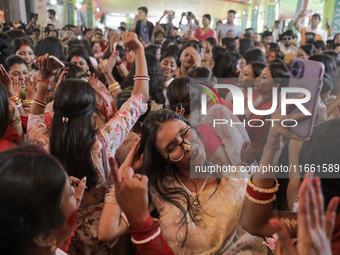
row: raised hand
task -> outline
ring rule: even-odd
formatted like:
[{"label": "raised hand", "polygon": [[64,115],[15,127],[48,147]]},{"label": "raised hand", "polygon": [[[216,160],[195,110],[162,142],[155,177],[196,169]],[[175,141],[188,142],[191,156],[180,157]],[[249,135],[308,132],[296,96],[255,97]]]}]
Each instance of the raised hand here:
[{"label": "raised hand", "polygon": [[42,79],[47,80],[54,74],[55,70],[56,69],[53,69],[49,56],[49,54],[46,54],[40,57],[36,58],[34,62],[38,68],[40,72],[41,76]]},{"label": "raised hand", "polygon": [[193,50],[191,54],[194,60],[194,63],[195,67],[200,67],[201,65],[201,57],[199,53],[195,50]]},{"label": "raised hand", "polygon": [[122,37],[124,45],[125,46],[131,50],[135,52],[139,50],[144,49],[144,48],[142,44],[138,39],[137,35],[135,33],[129,32],[122,35]]},{"label": "raised hand", "polygon": [[332,254],[330,242],[336,218],[336,211],[339,201],[339,197],[333,197],[328,206],[326,213],[324,213],[323,198],[320,180],[319,178],[313,178],[313,173],[307,173],[300,187],[299,200],[298,223],[299,221],[298,230],[298,236],[297,251],[294,247],[287,230],[277,219],[271,219],[270,224],[276,231],[281,242],[282,248],[282,254],[299,255],[309,254],[310,255],[330,255]]},{"label": "raised hand", "polygon": [[64,68],[64,69],[60,75],[58,79],[58,81],[55,87],[53,87],[51,88],[55,91],[58,86],[59,86],[61,82],[65,80],[65,76],[68,72],[69,68],[68,67]]},{"label": "raised hand", "polygon": [[113,177],[115,189],[115,196],[119,205],[125,214],[130,224],[130,228],[135,229],[140,229],[144,223],[149,217],[148,204],[148,178],[143,175],[137,175],[131,167],[123,168],[122,167],[118,170],[114,163],[114,159],[110,157],[109,161],[110,167]]},{"label": "raised hand", "polygon": [[104,74],[111,74],[116,62],[117,57],[119,57],[119,52],[117,51],[113,53],[112,53],[109,59],[106,64],[104,64],[102,59],[100,59],[100,62],[102,70]]},{"label": "raised hand", "polygon": [[14,77],[12,81],[12,84],[14,92],[18,94],[20,98],[20,96],[22,87],[20,80],[19,82],[19,78],[15,77]]},{"label": "raised hand", "polygon": [[115,53],[116,52],[116,48],[118,41],[119,43],[120,34],[116,33],[111,37],[110,42],[110,46],[111,54]]},{"label": "raised hand", "polygon": [[96,89],[98,80],[99,79],[95,77],[95,74],[91,74],[93,75],[90,75],[90,78],[88,82],[92,87]]},{"label": "raised hand", "polygon": [[69,177],[71,186],[72,186],[75,188],[75,192],[74,195],[73,195],[77,202],[77,207],[79,207],[82,199],[83,197],[84,192],[87,187],[86,186],[86,177],[82,177],[84,178],[81,180],[78,179],[78,178],[71,176]]},{"label": "raised hand", "polygon": [[26,87],[27,91],[26,100],[32,100],[34,98],[36,91],[36,86],[38,82],[38,78],[35,76],[33,76],[33,82],[30,78],[30,76],[26,81]]},{"label": "raised hand", "polygon": [[12,82],[10,77],[3,65],[0,65],[0,80],[4,85],[7,89],[8,88],[12,86]]}]

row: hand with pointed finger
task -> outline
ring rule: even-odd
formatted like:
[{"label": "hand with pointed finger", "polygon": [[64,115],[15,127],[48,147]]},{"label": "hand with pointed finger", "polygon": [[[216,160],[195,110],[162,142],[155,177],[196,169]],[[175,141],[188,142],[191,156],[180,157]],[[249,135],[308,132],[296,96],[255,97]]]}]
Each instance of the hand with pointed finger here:
[{"label": "hand with pointed finger", "polygon": [[77,206],[78,208],[80,204],[83,197],[84,192],[87,187],[86,186],[86,177],[82,177],[84,178],[81,180],[78,179],[78,178],[71,176],[69,177],[71,186],[72,186],[76,189],[75,190],[74,196],[77,202]]},{"label": "hand with pointed finger", "polygon": [[138,151],[139,143],[140,142],[136,143],[129,153],[121,167],[125,168],[130,167],[134,169],[137,173],[142,167],[143,157],[143,153],[139,158]]},{"label": "hand with pointed finger", "polygon": [[136,175],[133,169],[129,167],[122,169],[122,167],[118,170],[114,163],[114,159],[110,157],[109,162],[114,182],[115,191],[115,195],[118,203],[125,214],[129,222],[130,228],[135,229],[140,229],[144,223],[150,216],[148,209],[148,178],[143,175]]}]

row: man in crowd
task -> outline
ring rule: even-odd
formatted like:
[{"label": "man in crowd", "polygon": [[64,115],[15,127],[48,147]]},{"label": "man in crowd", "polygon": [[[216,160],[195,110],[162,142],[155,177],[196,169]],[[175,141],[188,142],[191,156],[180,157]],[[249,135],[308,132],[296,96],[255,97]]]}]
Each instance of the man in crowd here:
[{"label": "man in crowd", "polygon": [[317,28],[321,21],[321,17],[320,14],[315,13],[312,17],[311,22],[311,27],[306,27],[299,23],[300,18],[306,16],[307,12],[306,10],[303,10],[294,21],[294,26],[301,34],[301,39],[300,46],[306,44],[307,40],[305,34],[308,32],[314,32],[315,34],[315,40],[323,40],[325,43],[327,39],[327,35],[326,31],[321,28]]},{"label": "man in crowd", "polygon": [[178,28],[177,27],[173,25],[172,21],[173,21],[175,14],[175,12],[173,11],[169,11],[165,10],[162,16],[158,22],[156,23],[159,24],[162,19],[167,15],[168,21],[167,23],[160,24],[163,28],[166,36],[173,36],[173,32],[178,30]]},{"label": "man in crowd", "polygon": [[272,37],[272,32],[271,32],[267,30],[268,31],[264,31],[261,35],[261,40],[262,46],[261,51],[266,54],[267,48],[269,45],[269,43],[273,42]]},{"label": "man in crowd", "polygon": [[293,53],[295,57],[297,54],[298,49],[297,47],[293,45],[293,41],[295,37],[295,35],[292,30],[286,30],[282,35],[282,44],[281,42],[279,43],[281,51],[285,54]]},{"label": "man in crowd", "polygon": [[134,24],[132,25],[131,30],[135,32],[140,40],[146,44],[147,45],[149,45],[151,41],[152,33],[153,33],[154,25],[150,22],[147,19],[148,9],[145,7],[139,7],[138,10],[138,15],[136,19]]},{"label": "man in crowd", "polygon": [[53,24],[55,29],[57,30],[61,30],[62,29],[62,25],[60,21],[56,19],[55,14],[56,16],[56,14],[55,10],[51,9],[50,8],[47,12],[47,14],[48,20],[45,22],[44,27],[47,27],[48,24]]},{"label": "man in crowd", "polygon": [[219,40],[220,40],[225,37],[226,37],[227,32],[230,30],[234,31],[234,35],[235,37],[239,37],[241,35],[241,31],[240,27],[234,24],[235,17],[236,13],[237,12],[233,10],[229,10],[228,13],[227,18],[227,22],[228,23],[219,25],[217,29],[217,33]]},{"label": "man in crowd", "polygon": [[254,33],[252,36],[252,42],[255,43],[255,42],[260,43],[261,41],[261,34],[259,33]]},{"label": "man in crowd", "polygon": [[315,48],[316,53],[319,54],[324,53],[322,52],[326,50],[326,45],[323,40],[316,40],[313,44]]},{"label": "man in crowd", "polygon": [[84,39],[85,39],[90,43],[91,43],[93,35],[93,33],[92,29],[85,29],[83,32]]},{"label": "man in crowd", "polygon": [[249,33],[252,37],[254,34],[254,30],[251,26],[249,29],[248,27],[245,31],[245,33]]}]

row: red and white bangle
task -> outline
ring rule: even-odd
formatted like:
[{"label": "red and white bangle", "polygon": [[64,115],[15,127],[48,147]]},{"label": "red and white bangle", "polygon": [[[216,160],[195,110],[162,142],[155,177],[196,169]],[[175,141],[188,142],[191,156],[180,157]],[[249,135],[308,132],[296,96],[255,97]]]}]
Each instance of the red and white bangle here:
[{"label": "red and white bangle", "polygon": [[35,103],[40,106],[46,108],[46,104],[39,100],[35,99],[34,98],[33,103]]},{"label": "red and white bangle", "polygon": [[134,239],[132,238],[134,237],[131,237],[131,241],[135,244],[144,244],[149,242],[157,237],[161,232],[161,228],[159,227],[158,226],[158,230],[151,236],[143,240],[138,241]]},{"label": "red and white bangle", "polygon": [[248,199],[254,203],[257,204],[263,205],[268,204],[276,200],[276,195],[274,194],[278,191],[279,187],[279,184],[277,180],[278,179],[275,179],[276,185],[272,188],[266,189],[258,187],[252,183],[252,176],[254,175],[251,175],[248,181],[248,183],[245,194]]},{"label": "red and white bangle", "polygon": [[150,81],[150,76],[146,76],[134,75],[134,80],[133,78],[134,81],[139,80],[146,80]]}]

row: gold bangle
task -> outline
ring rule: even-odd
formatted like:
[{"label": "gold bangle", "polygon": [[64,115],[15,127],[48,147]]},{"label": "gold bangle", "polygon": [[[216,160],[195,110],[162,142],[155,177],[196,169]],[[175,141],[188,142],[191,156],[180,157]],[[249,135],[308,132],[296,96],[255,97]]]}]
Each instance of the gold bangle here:
[{"label": "gold bangle", "polygon": [[245,192],[245,196],[251,201],[256,204],[263,205],[269,204],[270,203],[276,200],[277,199],[275,193],[274,195],[271,199],[267,200],[259,200],[252,197],[248,194],[247,189]]},{"label": "gold bangle", "polygon": [[23,104],[33,104],[33,100],[23,100]]},{"label": "gold bangle", "polygon": [[117,87],[121,85],[117,82],[114,83],[108,87],[108,89],[110,92],[116,88]]},{"label": "gold bangle", "polygon": [[10,100],[14,99],[14,98],[18,97],[18,94],[15,92],[14,96],[7,98]]},{"label": "gold bangle", "polygon": [[267,193],[265,194],[272,193],[276,193],[279,189],[279,184],[277,179],[275,177],[274,179],[276,183],[274,187],[267,189],[262,188],[257,186],[253,184],[252,179],[252,178],[255,173],[253,174],[249,177],[248,184],[253,190],[261,193]]}]

